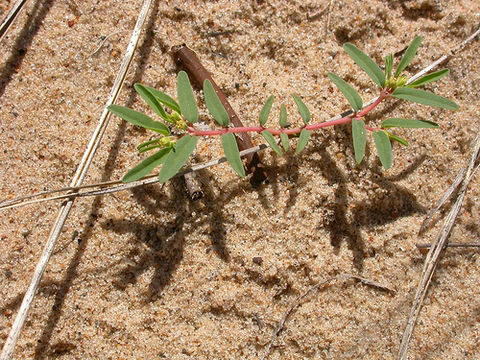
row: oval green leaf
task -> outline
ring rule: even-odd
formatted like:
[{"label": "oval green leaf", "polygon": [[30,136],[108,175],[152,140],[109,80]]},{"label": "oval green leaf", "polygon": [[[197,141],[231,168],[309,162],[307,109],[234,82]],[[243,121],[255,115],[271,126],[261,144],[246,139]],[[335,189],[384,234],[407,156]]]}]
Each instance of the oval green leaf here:
[{"label": "oval green leaf", "polygon": [[288,151],[289,147],[289,144],[288,135],[284,134],[286,133],[281,133],[280,136],[281,142],[283,147],[285,151]]},{"label": "oval green leaf", "polygon": [[158,101],[168,108],[180,114],[181,114],[181,110],[179,105],[173,98],[166,94],[161,91],[151,87],[145,86],[143,87],[148,90]]},{"label": "oval green leaf", "polygon": [[282,156],[283,153],[281,149],[276,142],[275,138],[274,137],[269,131],[265,130],[261,132],[261,134],[265,139],[270,146],[278,155]]},{"label": "oval green leaf", "polygon": [[413,59],[415,57],[417,50],[421,43],[423,37],[417,36],[408,47],[397,68],[394,77],[398,77],[401,73],[408,65]]},{"label": "oval green leaf", "polygon": [[187,73],[184,71],[179,71],[177,78],[177,95],[179,102],[181,113],[189,123],[197,123],[199,114],[197,106],[193,92]]},{"label": "oval green leaf", "polygon": [[279,124],[282,128],[284,128],[288,125],[287,122],[287,113],[286,109],[284,105],[281,105],[280,113]]},{"label": "oval green leaf", "polygon": [[138,83],[134,85],[134,87],[137,92],[153,111],[158,115],[164,120],[167,120],[167,115],[161,104],[156,98],[146,87],[139,83]]},{"label": "oval green leaf", "polygon": [[392,94],[393,97],[402,99],[426,105],[447,109],[452,110],[458,110],[458,105],[454,102],[450,100],[427,91],[405,87],[401,87],[394,90]]},{"label": "oval green leaf", "polygon": [[356,47],[352,43],[347,43],[343,45],[344,49],[359,67],[363,69],[369,76],[378,86],[384,88],[386,80],[385,75],[380,68],[371,58]]},{"label": "oval green leaf", "polygon": [[225,127],[229,125],[229,117],[227,112],[223,106],[218,96],[215,91],[213,86],[209,80],[205,80],[203,86],[206,106],[211,114],[220,126],[225,126]]},{"label": "oval green leaf", "polygon": [[262,126],[264,126],[268,119],[269,114],[271,110],[272,104],[273,106],[274,97],[272,94],[267,100],[263,107],[262,108],[259,117],[259,121]]},{"label": "oval green leaf", "polygon": [[192,137],[188,135],[184,135],[182,138],[177,141],[174,148],[170,151],[165,160],[161,170],[159,174],[159,182],[163,183],[175,176],[185,163],[195,148],[199,137]]},{"label": "oval green leaf", "polygon": [[221,140],[225,155],[229,163],[236,173],[241,177],[245,177],[245,172],[236,141],[235,137],[232,133],[228,133],[221,136]]},{"label": "oval green leaf", "polygon": [[365,124],[363,120],[358,120],[352,119],[352,131],[354,151],[356,163],[360,164],[363,158],[365,153],[366,141],[366,133]]},{"label": "oval green leaf", "polygon": [[148,116],[142,113],[136,111],[129,108],[117,105],[110,105],[108,108],[109,111],[130,123],[160,133],[164,135],[169,135],[170,131],[168,127],[162,123],[153,120]]},{"label": "oval green leaf", "polygon": [[301,98],[294,94],[292,94],[292,98],[293,97],[296,104],[299,112],[301,116],[304,123],[307,124],[311,121],[310,120],[311,117],[309,109],[307,107],[301,99]]},{"label": "oval green leaf", "polygon": [[360,96],[348,83],[338,76],[332,73],[328,73],[327,75],[330,79],[339,89],[341,91],[352,107],[356,112],[362,109],[363,103],[362,99]]},{"label": "oval green leaf", "polygon": [[300,134],[299,139],[297,145],[296,152],[297,154],[301,152],[305,147],[310,137],[311,133],[311,131],[304,129],[303,129]]},{"label": "oval green leaf", "polygon": [[149,173],[156,167],[164,163],[166,158],[166,155],[170,152],[171,148],[165,148],[158,151],[158,152],[142,161],[142,162],[132,169],[123,177],[122,182],[127,183],[132,182],[138,180],[142,178]]},{"label": "oval green leaf", "polygon": [[447,69],[443,69],[438,71],[424,76],[416,80],[408,85],[408,87],[412,87],[415,88],[426,84],[432,82],[437,81],[445,76],[449,74],[450,71]]},{"label": "oval green leaf", "polygon": [[429,121],[425,120],[412,119],[392,118],[388,118],[382,123],[381,128],[396,128],[394,127],[402,128],[436,128],[440,126],[434,122]]},{"label": "oval green leaf", "polygon": [[388,170],[392,164],[392,155],[390,139],[385,131],[377,131],[373,133],[373,134],[376,147],[379,158],[383,167]]}]

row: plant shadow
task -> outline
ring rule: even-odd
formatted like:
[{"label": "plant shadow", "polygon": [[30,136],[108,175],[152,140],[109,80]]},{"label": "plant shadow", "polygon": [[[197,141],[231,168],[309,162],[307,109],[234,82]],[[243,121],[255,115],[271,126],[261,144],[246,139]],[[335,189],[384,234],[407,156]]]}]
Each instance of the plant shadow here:
[{"label": "plant shadow", "polygon": [[[172,215],[173,219],[166,223],[158,224],[148,224],[138,221],[108,219],[100,225],[106,230],[121,234],[130,233],[135,236],[131,240],[135,245],[128,255],[128,259],[137,259],[125,265],[123,269],[116,274],[117,279],[113,284],[120,289],[124,289],[131,284],[136,283],[141,274],[153,267],[154,274],[146,294],[145,302],[151,302],[162,296],[163,290],[168,283],[183,257],[183,252],[187,235],[186,236],[184,228],[186,224],[195,224],[196,228],[205,227],[205,233],[211,240],[211,248],[207,248],[206,252],[212,249],[223,262],[230,262],[230,257],[226,241],[227,231],[225,225],[230,222],[224,216],[221,205],[229,201],[235,196],[241,193],[241,188],[234,191],[222,191],[222,195],[216,195],[213,189],[217,185],[214,179],[209,182],[202,181],[203,199],[196,201],[190,200],[183,184],[183,179],[175,178],[168,183],[171,188],[168,198],[161,189],[164,189],[157,184],[131,189],[136,201],[152,216],[168,213]],[[197,179],[212,178],[205,169],[198,172]],[[201,212],[204,216],[200,220],[192,214]],[[148,247],[141,246],[142,243]]]},{"label": "plant shadow", "polygon": [[53,0],[37,0],[30,11],[23,27],[11,49],[11,54],[0,70],[0,98],[4,93],[6,88],[12,79],[13,74],[19,69],[28,50],[31,45],[34,38],[38,32],[52,6],[55,1]]},{"label": "plant shadow", "polygon": [[[90,212],[83,228],[79,233],[81,234],[81,240],[72,257],[65,273],[64,277],[60,283],[56,292],[53,305],[50,311],[34,352],[34,359],[43,359],[49,356],[50,341],[54,330],[62,314],[62,308],[66,297],[74,281],[78,274],[78,267],[81,262],[89,240],[92,235],[94,226],[97,221],[99,211],[102,206],[102,196],[96,196],[93,201]],[[156,14],[158,10],[158,0],[152,2],[152,9],[145,27],[145,34],[142,45],[138,48],[138,53],[141,58],[135,71],[132,78],[132,83],[140,82],[146,67],[146,61],[142,61],[149,57],[152,49],[153,41],[153,30],[155,23]],[[121,144],[125,136],[126,128],[126,123],[122,121],[119,125],[114,139],[110,145],[110,151],[101,176],[101,181],[109,181],[112,174]],[[3,83],[10,80],[14,66],[10,72],[5,73],[10,67],[6,66],[0,76],[2,83],[0,89],[0,95],[2,94],[6,85]],[[126,101],[127,107],[132,105],[136,98],[136,94],[132,89]],[[35,20],[36,27],[40,26],[41,21]],[[51,6],[53,0],[44,2]],[[49,6],[45,5],[43,9],[48,10]],[[23,44],[19,37],[18,44]],[[46,10],[42,10],[41,14],[46,13]],[[15,66],[20,64],[18,61]],[[42,0],[36,3],[42,3]]]}]

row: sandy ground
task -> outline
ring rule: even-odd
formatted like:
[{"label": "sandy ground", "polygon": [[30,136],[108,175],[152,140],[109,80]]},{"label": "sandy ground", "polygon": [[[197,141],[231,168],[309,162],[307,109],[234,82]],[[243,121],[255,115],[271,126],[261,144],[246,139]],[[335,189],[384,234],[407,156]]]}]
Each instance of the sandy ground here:
[{"label": "sandy ground", "polygon": [[[277,322],[295,298],[317,282],[342,273],[356,274],[394,288],[393,295],[350,281],[340,282],[308,297],[288,320],[269,359],[395,359],[425,257],[416,248],[415,243],[432,241],[440,224],[440,215],[424,236],[416,235],[427,210],[439,199],[468,157],[472,140],[479,129],[479,44],[477,40],[446,64],[452,75],[427,89],[455,100],[462,108],[457,113],[392,101],[368,117],[372,125],[390,116],[423,118],[439,122],[439,130],[408,130],[397,132],[410,140],[409,148],[394,145],[394,168],[383,172],[371,142],[363,165],[355,166],[349,126],[340,126],[316,134],[300,157],[289,153],[282,159],[266,151],[260,154],[268,170],[270,183],[254,188],[224,164],[199,173],[205,195],[199,202],[190,202],[180,180],[100,197],[77,200],[51,260],[14,354],[15,359],[256,359],[261,356]],[[175,95],[176,68],[169,52],[173,45],[185,43],[194,49],[228,96],[244,124],[255,124],[262,103],[272,93],[277,99],[273,112],[276,119],[280,103],[286,104],[292,124],[299,122],[290,93],[299,93],[311,109],[315,121],[323,121],[349,108],[325,74],[333,71],[353,84],[367,101],[375,96],[374,86],[341,49],[348,40],[379,61],[388,53],[402,51],[417,34],[425,37],[418,55],[406,72],[413,74],[457,45],[480,25],[480,1],[334,1],[330,2],[302,1],[155,1],[119,103],[147,111],[131,87],[138,81]],[[68,186],[99,118],[140,8],[141,1],[113,1],[31,0],[0,47],[0,199]],[[410,359],[480,359],[480,257],[475,250],[447,250],[440,264],[411,342]],[[0,345],[5,341],[60,203],[51,202],[0,212]],[[149,139],[151,134],[113,117],[85,183],[118,179],[145,156],[137,154],[134,146]],[[479,176],[471,186],[450,242],[474,242],[479,240]],[[217,137],[199,142],[195,162],[209,160],[222,154]],[[14,1],[0,0],[1,18]],[[111,34],[101,49],[92,55],[102,39]]]}]

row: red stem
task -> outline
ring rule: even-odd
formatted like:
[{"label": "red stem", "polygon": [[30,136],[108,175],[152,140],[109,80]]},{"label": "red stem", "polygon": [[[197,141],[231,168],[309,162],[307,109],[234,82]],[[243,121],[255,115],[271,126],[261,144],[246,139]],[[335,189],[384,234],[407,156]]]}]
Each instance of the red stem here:
[{"label": "red stem", "polygon": [[[188,127],[188,132],[194,136],[216,136],[231,133],[238,133],[255,132],[259,133],[266,130],[273,135],[279,135],[283,133],[289,135],[298,134],[304,129],[312,131],[331,126],[348,123],[355,119],[360,119],[363,117],[375,108],[386,98],[390,95],[390,90],[383,90],[378,98],[371,104],[358,113],[357,113],[337,119],[314,124],[307,125],[302,127],[289,129],[283,128],[278,129],[276,128],[266,128],[262,126],[240,127],[236,127],[230,128],[224,127],[218,130],[210,130],[204,131],[198,130],[191,126]],[[367,126],[365,128],[369,131],[376,131],[372,128]]]}]

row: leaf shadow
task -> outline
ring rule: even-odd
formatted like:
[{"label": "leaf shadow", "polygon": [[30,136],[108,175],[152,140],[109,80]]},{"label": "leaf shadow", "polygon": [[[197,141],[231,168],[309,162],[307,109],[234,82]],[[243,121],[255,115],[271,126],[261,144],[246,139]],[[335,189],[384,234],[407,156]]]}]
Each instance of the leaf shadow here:
[{"label": "leaf shadow", "polygon": [[[147,270],[153,266],[154,274],[146,294],[147,301],[151,301],[161,294],[181,260],[183,256],[183,250],[185,239],[184,229],[185,220],[188,216],[187,197],[180,185],[179,178],[170,183],[173,189],[172,196],[166,200],[158,184],[132,189],[135,200],[150,214],[155,215],[165,211],[174,215],[172,220],[159,225],[155,223],[147,224],[140,220],[108,219],[100,225],[105,229],[120,234],[130,233],[134,235],[133,240],[134,245],[126,257],[129,261],[116,275],[117,279],[113,283],[118,289],[125,290],[130,284],[135,284],[140,276]],[[142,243],[147,245],[146,251]]]},{"label": "leaf shadow", "polygon": [[370,180],[377,188],[385,191],[374,191],[366,200],[354,201],[349,194],[350,190],[348,186],[349,181],[346,175],[324,146],[318,153],[321,159],[316,165],[327,180],[329,186],[333,188],[333,200],[327,204],[325,211],[327,215],[321,220],[319,226],[327,230],[330,236],[330,243],[338,255],[342,242],[347,242],[354,258],[353,262],[358,271],[362,271],[364,258],[368,254],[361,230],[374,228],[395,221],[400,217],[409,216],[416,213],[425,213],[426,209],[420,204],[410,190],[393,182],[397,179],[406,178],[413,170],[421,164],[424,157],[420,157],[409,167],[391,179],[381,175],[381,168],[377,162],[370,164],[372,169]]}]

